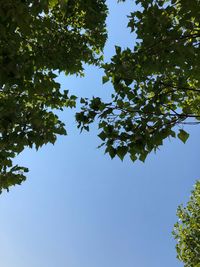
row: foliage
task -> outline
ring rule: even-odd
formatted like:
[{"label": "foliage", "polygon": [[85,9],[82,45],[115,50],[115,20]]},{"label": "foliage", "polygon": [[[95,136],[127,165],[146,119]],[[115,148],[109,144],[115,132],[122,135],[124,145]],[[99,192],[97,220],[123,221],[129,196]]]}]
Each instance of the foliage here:
[{"label": "foliage", "polygon": [[1,66],[0,73],[0,107],[1,111],[0,120],[0,191],[4,188],[8,189],[9,185],[20,184],[25,178],[24,173],[29,170],[23,167],[13,166],[12,159],[18,154],[23,151],[25,147],[34,147],[37,149],[43,145],[49,143],[54,143],[57,135],[66,135],[65,127],[53,110],[61,110],[65,107],[75,107],[76,96],[69,96],[67,90],[61,92],[60,85],[55,80],[58,75],[54,74],[62,71],[66,74],[72,74],[83,75],[83,63],[98,65],[102,58],[101,52],[106,39],[105,21],[107,13],[107,9],[104,0],[39,0],[35,1],[25,0],[0,0],[0,62]]},{"label": "foliage", "polygon": [[[98,96],[91,99],[81,99],[82,109],[76,116],[79,128],[89,130],[89,125],[97,118],[99,122],[100,131],[99,135],[107,152],[113,159],[116,155],[122,159],[128,153],[133,161],[138,158],[143,161],[150,152],[157,149],[167,137],[177,137],[185,143],[190,135],[183,129],[183,124],[198,124],[200,119],[200,83],[199,79],[200,71],[200,32],[199,19],[200,15],[199,0],[135,0],[140,6],[139,10],[130,14],[128,27],[137,35],[137,41],[134,49],[116,47],[116,54],[112,57],[111,62],[103,65],[105,72],[102,82],[112,81],[114,91],[109,102],[105,104]],[[57,73],[63,71],[66,75],[71,74],[83,75],[83,63],[99,65],[102,59],[102,50],[106,40],[106,31],[105,22],[107,11],[105,0],[39,0],[35,1],[25,0],[0,0],[0,62],[1,66],[0,75],[0,190],[14,184],[19,184],[25,179],[24,172],[29,171],[25,167],[13,166],[12,159],[27,147],[33,147],[37,149],[45,144],[55,142],[57,135],[65,135],[66,131],[64,123],[60,121],[54,111],[68,107],[75,107],[76,97],[69,95],[67,90],[62,91],[56,81]],[[175,127],[180,127],[178,134]]]},{"label": "foliage", "polygon": [[177,216],[179,217],[179,221],[175,225],[173,234],[177,242],[176,248],[177,250],[177,255],[178,259],[182,261],[185,267],[200,267],[200,181],[197,181],[189,201],[186,207],[180,206],[177,211]]},{"label": "foliage", "polygon": [[[144,161],[146,157],[152,150],[156,150],[163,144],[163,140],[168,137],[178,137],[184,144],[190,135],[183,128],[183,124],[198,124],[200,119],[200,24],[199,20],[200,14],[200,0],[173,0],[169,1],[165,0],[138,0],[135,2],[140,4],[139,10],[130,14],[128,27],[137,35],[137,41],[133,50],[116,47],[116,53],[112,58],[110,63],[104,65],[105,75],[102,82],[112,81],[114,92],[111,97],[111,101],[106,103],[96,96],[92,99],[82,99],[82,109],[76,116],[79,128],[88,130],[90,123],[98,118],[100,131],[99,137],[103,140],[102,146],[106,147],[105,152],[109,153],[112,158],[118,155],[122,160],[127,153],[133,161],[137,159]],[[179,133],[175,126],[179,127]]]}]

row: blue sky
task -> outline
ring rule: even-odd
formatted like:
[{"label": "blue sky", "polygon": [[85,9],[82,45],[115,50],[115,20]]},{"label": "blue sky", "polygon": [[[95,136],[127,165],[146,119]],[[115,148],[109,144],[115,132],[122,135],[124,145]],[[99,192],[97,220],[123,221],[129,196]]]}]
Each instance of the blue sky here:
[{"label": "blue sky", "polygon": [[[144,164],[140,162],[133,163],[127,158],[122,162],[117,158],[112,160],[100,150],[96,148],[100,141],[97,137],[97,130],[95,124],[89,133],[80,134],[76,127],[74,120],[74,111],[67,111],[60,115],[67,125],[68,137],[58,137],[58,141],[54,146],[48,145],[39,151],[26,150],[16,161],[30,169],[27,181],[20,186],[12,188],[9,193],[4,192],[0,197],[0,255],[2,267],[128,267],[175,267],[184,266],[176,260],[175,244],[171,234],[173,225],[176,221],[176,210],[178,205],[187,201],[195,181],[199,176],[199,126],[188,127],[191,135],[189,141],[184,145],[178,140],[166,140],[164,146],[155,154],[150,154]],[[108,1],[110,12],[108,19],[109,38],[105,50],[105,57],[107,61],[114,52],[114,45],[134,47],[134,38],[126,28],[127,20],[126,15],[135,8],[134,1],[118,4],[114,0]],[[103,86],[101,82],[102,71],[91,67],[86,67],[86,78],[65,77],[61,75],[59,79],[64,89],[70,89],[72,93],[86,96],[99,95],[106,98],[111,94],[112,88],[109,84]]]}]

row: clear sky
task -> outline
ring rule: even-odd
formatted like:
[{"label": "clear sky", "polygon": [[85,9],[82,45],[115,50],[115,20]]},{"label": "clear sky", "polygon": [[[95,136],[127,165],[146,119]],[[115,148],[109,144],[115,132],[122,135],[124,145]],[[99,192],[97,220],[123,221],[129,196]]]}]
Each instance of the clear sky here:
[{"label": "clear sky", "polygon": [[[173,225],[176,221],[176,210],[178,205],[187,201],[195,181],[199,176],[199,150],[200,152],[199,126],[191,126],[189,130],[191,134],[189,141],[184,145],[178,140],[167,140],[162,148],[155,154],[150,154],[144,164],[140,162],[132,163],[127,157],[122,163],[118,158],[111,160],[102,150],[96,149],[100,142],[97,136],[97,130],[95,124],[91,129],[90,133],[79,134],[74,121],[74,111],[67,111],[60,116],[67,123],[68,137],[60,137],[54,146],[48,145],[39,151],[26,150],[16,161],[23,166],[27,166],[30,170],[27,181],[20,186],[11,188],[9,193],[4,192],[0,197],[0,267],[170,267],[178,267],[183,266],[176,258],[175,245],[171,233]],[[126,15],[135,8],[134,1],[118,4],[113,0],[108,1],[110,12],[107,22],[109,31],[109,37],[105,51],[107,61],[114,52],[114,44],[133,47],[134,43],[134,37],[126,28],[127,20]],[[87,66],[85,79],[60,76],[59,80],[64,88],[70,89],[72,93],[86,96],[99,95],[107,99],[113,88],[108,84],[103,86],[101,82],[102,71]]]}]

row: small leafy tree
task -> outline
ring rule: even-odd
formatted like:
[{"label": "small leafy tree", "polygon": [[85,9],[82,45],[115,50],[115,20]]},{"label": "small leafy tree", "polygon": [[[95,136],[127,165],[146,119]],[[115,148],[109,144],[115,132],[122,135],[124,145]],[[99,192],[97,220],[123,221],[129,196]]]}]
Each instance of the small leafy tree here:
[{"label": "small leafy tree", "polygon": [[177,258],[183,262],[185,267],[200,267],[200,181],[197,181],[189,201],[186,207],[180,206],[177,211],[177,216],[179,217],[179,221],[175,225],[173,234],[177,242],[176,248],[177,250]]},{"label": "small leafy tree", "polygon": [[76,96],[68,96],[68,91],[60,91],[60,84],[54,80],[58,76],[54,73],[63,71],[66,75],[71,74],[83,75],[83,63],[98,65],[101,59],[101,54],[106,38],[105,21],[107,13],[107,8],[104,0],[39,0],[35,1],[25,0],[0,0],[0,111],[0,191],[4,188],[8,189],[10,185],[19,184],[25,179],[24,172],[29,171],[25,167],[13,166],[12,159],[18,154],[23,151],[25,147],[36,147],[36,149],[47,143],[54,143],[57,135],[66,135],[65,127],[53,110],[61,110],[65,107],[74,107]]},{"label": "small leafy tree", "polygon": [[[199,0],[136,0],[141,6],[140,10],[130,14],[128,27],[137,34],[137,41],[133,50],[116,47],[116,53],[112,58],[110,63],[104,65],[105,75],[102,82],[112,81],[114,92],[111,97],[111,101],[106,103],[96,96],[92,99],[82,99],[82,110],[76,116],[79,128],[88,130],[89,125],[98,118],[100,131],[99,136],[103,142],[102,145],[112,158],[118,155],[122,160],[127,153],[134,162],[138,158],[143,161],[150,152],[162,145],[165,138],[178,136],[179,139],[185,143],[190,135],[182,128],[186,124],[199,124],[200,116],[200,23],[200,4]],[[179,126],[179,132],[177,133],[175,126]]]}]

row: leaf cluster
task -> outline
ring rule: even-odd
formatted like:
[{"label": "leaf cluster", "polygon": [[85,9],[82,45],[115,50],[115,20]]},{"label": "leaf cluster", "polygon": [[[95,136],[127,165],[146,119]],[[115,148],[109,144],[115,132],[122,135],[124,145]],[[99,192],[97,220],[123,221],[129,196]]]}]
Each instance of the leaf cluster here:
[{"label": "leaf cluster", "polygon": [[56,82],[57,73],[64,72],[70,74],[83,75],[83,63],[98,65],[102,58],[102,50],[107,37],[105,25],[105,21],[107,14],[107,8],[104,0],[40,0],[34,1],[8,0],[6,1],[0,0],[0,109],[0,191],[3,187],[7,189],[12,185],[21,183],[25,178],[23,172],[28,170],[26,168],[13,166],[12,160],[15,156],[23,151],[25,147],[34,147],[37,149],[47,143],[54,143],[58,135],[66,135],[66,131],[64,123],[60,121],[54,110],[62,110],[67,107],[71,108],[76,106],[76,96],[70,96],[67,90],[61,90],[60,84]]},{"label": "leaf cluster", "polygon": [[[105,72],[103,79],[103,83],[110,81],[114,89],[110,102],[103,103],[94,109],[93,106],[94,99],[83,104],[82,109],[77,117],[79,127],[86,127],[97,118],[99,122],[99,127],[101,131],[99,136],[103,141],[102,145],[105,146],[105,151],[109,153],[111,157],[118,156],[122,159],[127,154],[134,160],[139,159],[143,161],[150,152],[156,150],[163,144],[163,140],[168,137],[177,137],[185,143],[189,135],[183,128],[184,124],[198,124],[200,119],[200,27],[199,23],[200,11],[198,0],[188,1],[187,0],[175,1],[140,0],[135,2],[140,3],[142,10],[131,13],[129,17],[129,28],[137,35],[137,42],[133,49],[128,48],[124,49],[120,47],[116,46],[116,52],[109,63],[103,65]],[[178,134],[177,127],[179,128]]]},{"label": "leaf cluster", "polygon": [[183,262],[185,267],[200,267],[200,181],[197,181],[193,190],[189,201],[185,207],[182,205],[178,207],[177,214],[179,221],[175,224],[173,234],[177,242],[176,248],[177,252],[177,258]]}]

